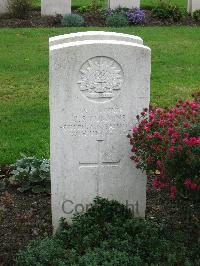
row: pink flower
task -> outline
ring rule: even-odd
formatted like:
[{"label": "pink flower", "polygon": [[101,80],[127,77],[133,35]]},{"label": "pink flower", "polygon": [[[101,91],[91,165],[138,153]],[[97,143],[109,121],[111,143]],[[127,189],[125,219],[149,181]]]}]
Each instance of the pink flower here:
[{"label": "pink flower", "polygon": [[155,131],[154,133],[153,131],[153,135],[159,139],[162,140],[164,138],[158,133],[160,132]]},{"label": "pink flower", "polygon": [[154,117],[154,113],[152,112],[150,112],[149,117],[151,119],[155,118]]},{"label": "pink flower", "polygon": [[136,127],[135,126],[132,130],[135,135],[138,131],[138,128]]},{"label": "pink flower", "polygon": [[185,127],[189,127],[191,125],[187,122],[184,122],[183,125]]},{"label": "pink flower", "polygon": [[192,180],[188,178],[184,180],[184,185],[187,186],[185,187],[189,189],[191,187],[192,181]]},{"label": "pink flower", "polygon": [[173,138],[178,139],[180,136],[181,135],[177,132],[173,132],[172,135]]},{"label": "pink flower", "polygon": [[177,149],[180,153],[183,149],[184,148],[180,145],[179,146],[178,144]]},{"label": "pink flower", "polygon": [[149,140],[153,138],[153,136],[151,135],[147,135],[147,139]]},{"label": "pink flower", "polygon": [[185,132],[184,135],[185,138],[188,138],[189,136],[189,134]]},{"label": "pink flower", "polygon": [[148,132],[149,130],[150,132],[150,128],[149,127],[145,125],[144,128],[144,130]]},{"label": "pink flower", "polygon": [[170,190],[171,192],[171,196],[174,200],[175,199],[177,194],[177,190],[176,186],[171,186]]},{"label": "pink flower", "polygon": [[171,142],[172,146],[173,145],[176,143],[176,139],[172,139]]},{"label": "pink flower", "polygon": [[171,136],[173,134],[174,130],[173,128],[168,128],[168,135]]},{"label": "pink flower", "polygon": [[160,169],[162,168],[162,164],[160,160],[157,160],[156,164],[159,170]]},{"label": "pink flower", "polygon": [[197,184],[196,184],[192,182],[191,187],[192,190],[196,190],[198,188]]},{"label": "pink flower", "polygon": [[169,153],[174,153],[175,149],[174,145],[173,147],[172,145],[169,150],[171,152]]},{"label": "pink flower", "polygon": [[184,138],[183,141],[187,146],[191,146],[200,145],[200,137],[190,137],[192,138],[187,139],[189,138]]},{"label": "pink flower", "polygon": [[137,150],[137,148],[133,146],[131,150],[132,152],[136,152]]},{"label": "pink flower", "polygon": [[196,102],[191,102],[190,105],[192,108],[199,108],[199,104]]},{"label": "pink flower", "polygon": [[153,181],[153,187],[154,189],[158,189],[159,187],[159,182],[157,178],[156,177]]}]

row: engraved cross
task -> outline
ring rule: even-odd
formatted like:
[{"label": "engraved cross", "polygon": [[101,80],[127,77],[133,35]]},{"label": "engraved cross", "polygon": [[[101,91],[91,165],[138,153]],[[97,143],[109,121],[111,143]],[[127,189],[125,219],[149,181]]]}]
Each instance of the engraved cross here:
[{"label": "engraved cross", "polygon": [[82,163],[84,162],[79,162],[79,168],[97,168],[102,166],[106,166],[117,167],[119,166],[120,160],[118,160],[110,162],[106,162],[101,159],[101,142],[102,144],[104,140],[100,139],[98,139],[97,142],[98,155],[98,159],[97,162],[91,162],[85,163],[87,162]]}]

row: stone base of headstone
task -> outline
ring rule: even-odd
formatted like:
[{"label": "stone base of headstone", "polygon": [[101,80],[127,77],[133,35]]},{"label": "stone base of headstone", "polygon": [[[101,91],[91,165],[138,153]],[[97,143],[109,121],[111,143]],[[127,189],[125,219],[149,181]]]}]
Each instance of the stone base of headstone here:
[{"label": "stone base of headstone", "polygon": [[3,14],[8,13],[8,0],[0,0],[0,14]]},{"label": "stone base of headstone", "polygon": [[188,0],[188,5],[187,9],[188,13],[192,13],[197,10],[200,10],[200,0]]},{"label": "stone base of headstone", "polygon": [[42,0],[41,3],[41,15],[46,16],[52,16],[61,15],[70,14],[71,12],[71,0]]},{"label": "stone base of headstone", "polygon": [[109,0],[108,4],[110,9],[114,9],[119,8],[119,7],[132,9],[133,8],[140,8],[140,0]]}]

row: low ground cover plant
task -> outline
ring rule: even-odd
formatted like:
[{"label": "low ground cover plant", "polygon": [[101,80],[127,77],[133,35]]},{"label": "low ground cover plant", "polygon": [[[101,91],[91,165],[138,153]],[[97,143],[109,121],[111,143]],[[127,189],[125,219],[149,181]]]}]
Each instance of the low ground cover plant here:
[{"label": "low ground cover plant", "polygon": [[79,27],[84,25],[84,18],[81,16],[77,14],[67,14],[66,16],[65,14],[61,22],[62,24],[62,26],[71,27]]},{"label": "low ground cover plant", "polygon": [[132,146],[132,150],[133,154],[132,159],[136,162],[137,167],[147,172],[147,176],[153,176],[153,185],[155,189],[166,189],[170,191],[171,197],[181,199],[189,199],[195,202],[199,202],[200,198],[199,194],[200,188],[200,104],[196,101],[185,100],[187,101],[178,100],[176,106],[168,110],[159,108],[150,111],[145,109],[137,116],[138,124],[133,128],[133,132],[129,139]]},{"label": "low ground cover plant", "polygon": [[129,210],[124,206],[115,201],[109,201],[105,199],[96,198],[91,208],[84,214],[79,214],[74,217],[72,226],[63,225],[61,231],[54,236],[31,242],[25,250],[18,252],[17,261],[18,265],[22,266],[37,265],[82,265],[86,266],[91,265],[108,265],[112,266],[131,265],[186,265],[195,265],[196,258],[193,256],[193,263],[190,258],[190,253],[184,245],[184,240],[181,235],[171,234],[169,229],[164,224],[158,225],[154,222],[138,218],[133,219]]},{"label": "low ground cover plant", "polygon": [[28,157],[24,155],[23,156],[12,165],[11,164],[11,169],[9,181],[12,185],[17,186],[17,190],[20,192],[32,191],[34,193],[41,193],[43,192],[50,193],[50,163],[48,159],[39,159],[35,157]]},{"label": "low ground cover plant", "polygon": [[106,17],[106,25],[109,27],[123,27],[128,26],[129,23],[127,17],[123,14],[117,13],[113,13],[115,14],[112,14]]}]

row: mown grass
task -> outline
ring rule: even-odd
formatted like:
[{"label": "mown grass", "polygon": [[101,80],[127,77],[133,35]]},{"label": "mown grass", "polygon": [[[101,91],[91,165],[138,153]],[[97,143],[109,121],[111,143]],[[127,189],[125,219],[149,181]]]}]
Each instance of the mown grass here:
[{"label": "mown grass", "polygon": [[[157,6],[160,2],[160,0],[141,0],[141,8],[151,8]],[[86,6],[90,5],[93,0],[72,0],[72,7],[75,7]],[[187,0],[171,0],[170,2],[182,8],[186,9],[187,5]],[[104,0],[96,0],[99,5],[103,7],[106,7],[108,1]],[[40,7],[41,1],[42,0],[33,0],[34,7],[35,6]]]},{"label": "mown grass", "polygon": [[[48,99],[48,37],[69,32],[73,32],[89,30],[95,30],[95,28],[73,28],[69,29],[65,28],[51,29],[0,29],[0,138],[0,164],[11,163],[20,156],[20,152],[30,155],[44,156],[49,157],[49,122]],[[196,91],[200,89],[200,66],[199,62],[200,52],[200,28],[196,27],[129,27],[118,29],[110,29],[108,30],[139,35],[144,39],[145,44],[152,48],[152,68],[151,91],[151,102],[155,105],[163,107],[173,105],[180,98],[186,99],[191,96],[192,92]]]}]

